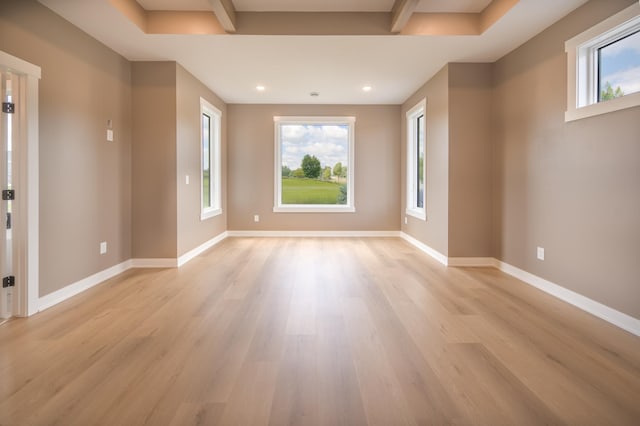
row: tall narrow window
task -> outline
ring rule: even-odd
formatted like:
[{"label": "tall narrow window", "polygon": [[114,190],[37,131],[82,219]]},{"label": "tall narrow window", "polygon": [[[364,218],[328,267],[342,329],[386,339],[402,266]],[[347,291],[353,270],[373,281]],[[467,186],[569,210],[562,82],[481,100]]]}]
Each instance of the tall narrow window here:
[{"label": "tall narrow window", "polygon": [[406,214],[416,217],[426,221],[426,172],[425,168],[426,152],[426,100],[423,100],[407,112],[407,199]]},{"label": "tall narrow window", "polygon": [[221,204],[221,167],[220,150],[221,128],[221,112],[207,101],[200,98],[201,131],[201,220],[218,215],[222,213]]},{"label": "tall narrow window", "polygon": [[417,129],[416,146],[417,144],[417,154],[416,158],[417,162],[416,168],[418,172],[416,178],[417,182],[416,187],[416,207],[424,209],[424,183],[425,179],[424,172],[425,146],[425,142],[424,125],[425,121],[424,112],[418,116],[416,125]]},{"label": "tall narrow window", "polygon": [[275,127],[275,191],[274,212],[354,212],[354,117],[274,117]]}]

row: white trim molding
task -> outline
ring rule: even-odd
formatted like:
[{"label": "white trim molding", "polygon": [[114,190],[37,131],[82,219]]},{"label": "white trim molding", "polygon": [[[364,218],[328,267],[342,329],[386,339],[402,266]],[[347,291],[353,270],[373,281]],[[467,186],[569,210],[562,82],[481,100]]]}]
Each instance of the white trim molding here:
[{"label": "white trim molding", "polygon": [[[426,110],[427,100],[424,98],[419,102],[406,113],[406,147],[407,157],[406,168],[407,174],[406,178],[407,186],[405,214],[421,220],[426,221],[426,152]],[[422,172],[422,179],[424,186],[422,193],[422,207],[418,207],[419,199],[417,181],[419,170],[417,166],[419,154],[418,151],[418,143],[422,137],[424,144],[424,154]],[[420,128],[419,121],[420,116],[423,118],[423,124]]]},{"label": "white trim molding", "polygon": [[177,260],[177,268],[182,266],[191,260],[204,252],[210,248],[216,245],[224,240],[228,237],[228,232],[226,231],[209,240],[197,247],[187,252],[181,256]]},{"label": "white trim molding", "polygon": [[[200,168],[201,215],[200,216],[201,221],[217,216],[222,214],[221,187],[221,133],[222,112],[217,108],[201,96],[200,101],[200,153],[201,155]],[[205,159],[204,148],[202,144],[204,139],[204,132],[203,115],[209,119],[209,133],[208,137],[209,143],[209,196],[210,206],[204,206],[204,184],[203,180]]]},{"label": "white trim molding", "polygon": [[195,257],[210,248],[227,238],[227,232],[224,232],[181,256],[177,259],[171,258],[166,258],[130,259],[121,263],[94,274],[81,280],[66,286],[54,292],[37,299],[35,313],[46,309],[64,301],[128,270],[134,268],[174,268],[182,266]]},{"label": "white trim molding", "polygon": [[491,257],[448,257],[448,266],[457,267],[496,267],[496,259]]},{"label": "white trim molding", "polygon": [[227,231],[228,237],[306,237],[325,237],[348,238],[365,238],[369,237],[373,238],[396,237],[400,236],[400,231],[265,231],[237,230],[234,231]]},{"label": "white trim molding", "polygon": [[521,281],[595,316],[637,336],[640,336],[640,320],[584,296],[559,285],[494,258],[489,257],[471,258],[450,258],[402,231],[400,237],[444,265],[455,267],[493,267],[520,280]]},{"label": "white trim molding", "polygon": [[131,260],[126,261],[92,275],[38,299],[38,312],[47,309],[72,297],[91,288],[104,282],[109,279],[114,277],[130,269],[132,264]]},{"label": "white trim molding", "polygon": [[606,101],[599,101],[598,85],[599,63],[598,53],[599,49],[640,31],[640,2],[636,2],[625,9],[570,39],[565,42],[565,50],[567,54],[567,109],[565,113],[565,121],[567,122],[634,107],[640,105],[640,92],[633,93]]},{"label": "white trim molding", "polygon": [[15,220],[24,222],[23,226],[16,227],[19,231],[13,236],[22,245],[14,254],[14,260],[19,262],[14,272],[17,277],[17,284],[14,295],[13,314],[17,316],[29,316],[38,312],[39,300],[39,123],[39,81],[41,77],[41,68],[37,66],[0,50],[0,69],[9,69],[15,74],[19,75],[19,88],[16,102],[21,118],[19,136],[15,150],[17,156],[14,160],[16,164],[18,189],[25,195],[17,200],[16,207],[21,213]]},{"label": "white trim molding", "polygon": [[131,268],[176,268],[178,265],[178,259],[174,258],[132,258],[131,261]]},{"label": "white trim molding", "polygon": [[580,309],[612,324],[637,336],[640,336],[640,320],[623,313],[552,282],[532,274],[528,272],[506,263],[495,259],[495,267],[500,270],[528,284]]},{"label": "white trim molding", "polygon": [[449,258],[445,255],[425,244],[411,236],[401,231],[400,236],[401,238],[422,251],[441,263],[446,266],[450,265],[449,264]]},{"label": "white trim molding", "polygon": [[[355,161],[355,128],[356,116],[274,116],[274,151],[275,155],[274,162],[274,213],[352,213],[356,212],[355,203],[355,175],[354,171]],[[282,204],[282,127],[288,125],[348,125],[348,154],[346,167],[347,171],[347,197],[346,204]]]}]

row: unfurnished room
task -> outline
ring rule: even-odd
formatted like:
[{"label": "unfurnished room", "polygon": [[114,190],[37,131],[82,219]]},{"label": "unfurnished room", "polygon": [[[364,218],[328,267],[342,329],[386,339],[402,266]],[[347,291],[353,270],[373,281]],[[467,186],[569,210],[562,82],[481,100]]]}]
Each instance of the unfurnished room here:
[{"label": "unfurnished room", "polygon": [[0,425],[598,425],[640,425],[640,2],[636,0],[0,0],[0,279]]}]

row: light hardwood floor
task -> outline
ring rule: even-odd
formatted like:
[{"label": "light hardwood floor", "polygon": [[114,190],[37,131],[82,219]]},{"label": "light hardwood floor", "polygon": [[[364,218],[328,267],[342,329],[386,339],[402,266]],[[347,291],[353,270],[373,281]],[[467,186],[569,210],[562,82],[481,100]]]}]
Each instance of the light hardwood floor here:
[{"label": "light hardwood floor", "polygon": [[492,268],[446,268],[399,239],[255,239],[230,238],[180,269],[132,270],[32,318],[12,320],[0,327],[0,425],[107,425],[284,424],[307,425],[411,424],[508,425],[567,424],[578,425],[640,425],[640,339],[534,289]]}]

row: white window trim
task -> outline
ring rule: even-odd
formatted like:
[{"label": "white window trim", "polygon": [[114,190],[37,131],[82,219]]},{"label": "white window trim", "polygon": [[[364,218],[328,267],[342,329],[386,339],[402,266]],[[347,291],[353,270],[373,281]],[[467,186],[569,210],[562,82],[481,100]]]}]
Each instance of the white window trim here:
[{"label": "white window trim", "polygon": [[423,182],[425,182],[425,192],[423,196],[424,202],[424,207],[420,208],[416,207],[417,203],[416,196],[417,189],[415,180],[416,172],[416,166],[414,158],[417,153],[415,143],[417,130],[415,124],[416,119],[421,115],[425,115],[425,126],[421,129],[424,133],[425,147],[425,161],[426,159],[426,97],[406,113],[407,159],[406,165],[407,165],[406,187],[407,191],[406,198],[406,208],[405,213],[410,216],[426,221],[426,164],[423,168]]},{"label": "white window trim", "polygon": [[[274,206],[273,211],[277,213],[352,213],[356,211],[355,206],[354,188],[355,128],[355,124],[356,118],[351,116],[336,116],[332,117],[320,116],[274,116],[275,169],[274,170]],[[347,203],[343,205],[296,204],[282,204],[281,201],[282,188],[281,184],[282,180],[282,171],[280,135],[280,126],[284,124],[337,124],[349,126],[349,151],[347,168],[348,172],[347,181]]]},{"label": "white window trim", "polygon": [[[199,143],[200,151],[200,189],[201,213],[200,217],[201,221],[217,216],[222,214],[221,197],[221,120],[222,112],[217,108],[203,98],[200,98],[200,113],[199,117],[200,137]],[[203,133],[202,117],[205,113],[211,117],[211,132],[210,139],[211,143],[210,156],[211,173],[210,178],[210,193],[211,207],[204,208],[203,185],[203,166],[202,131]]]},{"label": "white window trim", "polygon": [[629,108],[640,105],[640,92],[627,95],[604,102],[598,102],[597,83],[597,53],[599,48],[634,32],[640,30],[640,2],[625,9],[567,41],[565,45],[567,56],[567,110],[565,114],[565,121],[567,122]]}]

